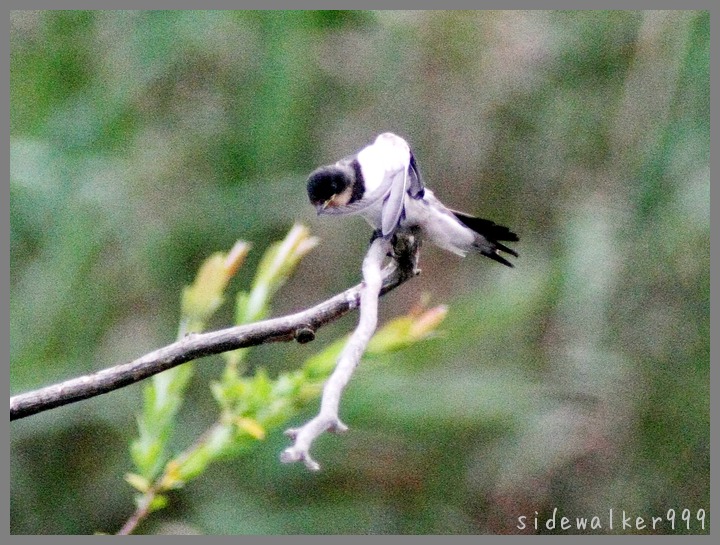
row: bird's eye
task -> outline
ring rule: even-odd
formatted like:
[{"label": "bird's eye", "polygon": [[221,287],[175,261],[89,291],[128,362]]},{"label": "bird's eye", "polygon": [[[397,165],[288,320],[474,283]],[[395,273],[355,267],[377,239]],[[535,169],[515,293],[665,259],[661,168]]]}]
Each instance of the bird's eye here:
[{"label": "bird's eye", "polygon": [[332,178],[330,186],[334,196],[336,194],[339,192],[343,189],[343,177],[340,175],[336,175]]}]

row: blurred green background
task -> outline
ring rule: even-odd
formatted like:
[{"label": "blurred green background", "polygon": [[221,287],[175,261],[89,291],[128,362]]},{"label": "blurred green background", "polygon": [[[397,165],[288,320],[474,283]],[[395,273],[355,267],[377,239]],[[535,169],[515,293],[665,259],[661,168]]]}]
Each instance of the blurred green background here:
[{"label": "blurred green background", "polygon": [[[146,520],[140,533],[542,533],[548,530],[518,529],[518,516],[552,515],[607,517],[608,508],[650,518],[674,509],[709,509],[709,52],[710,26],[707,12],[13,12],[11,14],[11,393],[15,394],[133,359],[175,339],[181,291],[204,258],[242,238],[255,245],[234,286],[246,287],[263,250],[299,220],[322,240],[274,301],[274,315],[304,308],[356,283],[371,229],[359,218],[317,218],[304,193],[309,171],[360,149],[382,131],[394,131],[411,142],[427,183],[445,203],[511,227],[521,238],[514,270],[475,255],[463,259],[427,246],[421,256],[422,275],[382,299],[382,321],[406,312],[424,297],[451,307],[440,337],[393,355],[386,366],[358,369],[340,408],[350,433],[320,438],[313,451],[324,470],[317,475],[277,461],[288,440],[277,429],[244,458],[218,465],[171,497],[171,506]],[[139,385],[11,423],[11,532],[17,534],[115,532],[133,510],[133,491],[124,481],[142,390]],[[174,443],[184,448],[218,413],[206,383],[223,369],[219,357],[198,364]],[[320,331],[315,343],[258,347],[250,362],[273,373],[292,368],[355,325],[354,314]],[[696,521],[689,528],[664,524],[657,533],[705,533]],[[233,317],[228,304],[211,327],[225,327]],[[296,425],[317,409],[313,403]]]}]

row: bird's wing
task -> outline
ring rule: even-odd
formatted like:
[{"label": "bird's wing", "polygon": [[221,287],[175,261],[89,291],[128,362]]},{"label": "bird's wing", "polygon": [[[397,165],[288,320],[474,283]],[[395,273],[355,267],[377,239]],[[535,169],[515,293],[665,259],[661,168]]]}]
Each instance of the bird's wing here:
[{"label": "bird's wing", "polygon": [[408,174],[409,178],[409,191],[410,196],[416,199],[424,197],[424,185],[416,162],[414,156],[411,151]]},{"label": "bird's wing", "polygon": [[382,232],[383,236],[387,236],[393,233],[399,222],[404,208],[404,200],[409,180],[408,172],[408,168],[404,168],[391,176],[392,182],[389,194],[383,204],[382,213]]}]

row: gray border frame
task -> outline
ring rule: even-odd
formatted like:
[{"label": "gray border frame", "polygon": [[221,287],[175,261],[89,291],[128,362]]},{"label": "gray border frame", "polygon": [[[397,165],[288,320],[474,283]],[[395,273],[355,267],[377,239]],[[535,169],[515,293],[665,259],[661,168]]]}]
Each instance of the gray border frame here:
[{"label": "gray border frame", "polygon": [[[10,26],[9,17],[3,16],[0,20],[0,34],[4,36],[2,52],[0,56],[0,64],[3,80],[7,77],[7,84],[3,83],[0,87],[1,118],[0,125],[0,142],[6,142],[0,148],[0,164],[3,172],[0,178],[0,261],[0,362],[2,366],[4,380],[8,382],[4,389],[10,397],[9,378],[9,264],[10,256],[9,179],[9,71],[10,41],[9,32]],[[7,495],[7,507],[4,501],[0,513],[2,527],[9,529],[9,501],[10,477],[9,473],[10,443],[8,439],[0,450],[3,470],[0,477],[4,489],[8,491]],[[1,435],[9,438],[9,421],[3,421]]]},{"label": "gray border frame", "polygon": [[[122,3],[100,0],[91,1],[75,0],[61,2],[43,1],[18,2],[10,0],[8,8],[2,8],[0,32],[5,37],[0,62],[1,73],[8,81],[0,87],[0,142],[5,142],[0,151],[0,162],[3,174],[0,178],[0,242],[2,249],[0,256],[0,357],[7,382],[9,375],[9,247],[10,242],[9,199],[9,59],[10,55],[9,14],[10,9],[96,9],[100,8],[147,9],[150,3],[154,8],[177,9],[191,9],[199,6],[205,9],[232,9],[261,6],[265,8],[333,8],[349,6],[337,6],[338,2],[318,1],[296,5],[289,0],[243,3],[221,0],[200,3],[183,0],[172,2],[126,2]],[[575,9],[580,8],[607,9],[659,9],[706,10],[710,12],[712,29],[717,29],[720,7],[714,6],[712,0],[687,0],[683,2],[639,0],[628,1],[606,0],[593,2],[590,6],[565,0],[554,0],[539,2],[510,0],[500,1],[495,0],[481,3],[459,2],[427,3],[411,6],[403,2],[409,8],[447,8],[449,3],[455,8],[510,9]],[[351,542],[437,543],[438,538],[430,536],[299,536],[202,536],[202,541],[210,540],[214,543],[260,543],[291,542],[296,544]],[[591,543],[624,542],[630,539],[650,543],[677,543],[678,536],[574,536],[532,536],[533,540],[543,543],[553,543],[580,540]],[[9,468],[10,448],[7,440],[0,452],[3,470],[0,474],[1,483],[8,493],[2,497],[1,522],[10,543],[28,543],[46,539],[45,536],[9,536]],[[711,171],[718,171],[718,109],[711,107]],[[718,271],[719,239],[711,221],[711,285],[718,285]],[[720,371],[713,358],[717,353],[720,329],[711,335],[711,390],[716,394]],[[473,544],[504,541],[503,536],[446,536],[443,541]],[[149,539],[181,545],[198,543],[198,536],[144,536],[138,539]],[[96,541],[96,536],[52,536],[53,543],[87,543]],[[717,506],[720,488],[717,466],[711,472],[711,505]],[[718,67],[711,63],[711,104],[717,107]],[[711,421],[711,452],[718,452],[718,417]],[[712,527],[709,536],[688,536],[681,539],[707,544],[720,533]],[[711,290],[711,323],[718,320],[718,300],[720,292]],[[711,194],[711,217],[720,215],[720,198]],[[711,397],[711,414],[720,415],[718,396]],[[720,51],[717,35],[711,35],[711,51]],[[387,2],[365,2],[364,7],[389,7]],[[2,434],[8,436],[10,431],[9,421],[3,421]],[[392,7],[400,8],[400,2],[391,2]],[[9,383],[5,388],[9,395]]]}]

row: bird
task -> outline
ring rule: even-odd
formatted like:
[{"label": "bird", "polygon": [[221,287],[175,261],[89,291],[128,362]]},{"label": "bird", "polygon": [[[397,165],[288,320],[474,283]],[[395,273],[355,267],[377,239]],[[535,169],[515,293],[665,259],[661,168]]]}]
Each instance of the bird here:
[{"label": "bird", "polygon": [[357,214],[365,218],[374,230],[372,240],[378,237],[389,239],[402,231],[419,233],[422,240],[428,240],[441,248],[463,257],[470,252],[477,252],[508,267],[514,267],[502,254],[518,257],[518,253],[502,243],[519,241],[519,237],[507,227],[447,207],[439,201],[431,190],[425,187],[414,154],[405,139],[391,132],[385,132],[376,137],[374,141],[356,153],[329,165],[322,166],[311,172],[306,183],[310,203],[316,208],[318,215],[348,215]]}]

